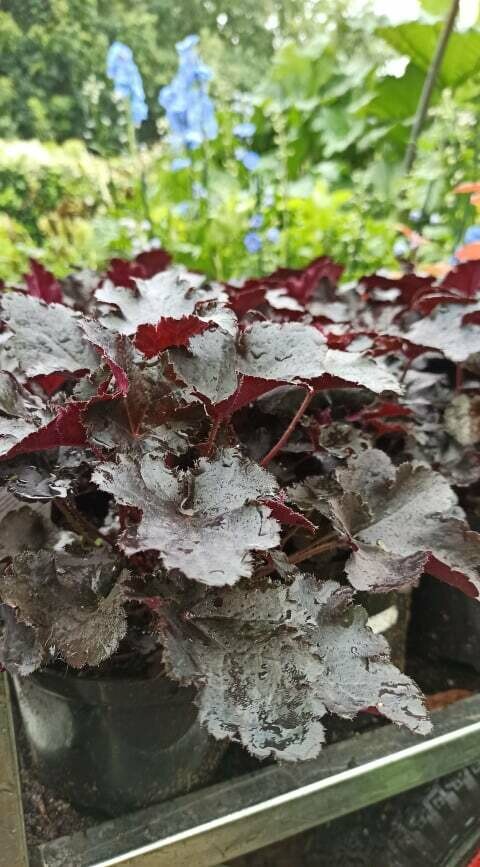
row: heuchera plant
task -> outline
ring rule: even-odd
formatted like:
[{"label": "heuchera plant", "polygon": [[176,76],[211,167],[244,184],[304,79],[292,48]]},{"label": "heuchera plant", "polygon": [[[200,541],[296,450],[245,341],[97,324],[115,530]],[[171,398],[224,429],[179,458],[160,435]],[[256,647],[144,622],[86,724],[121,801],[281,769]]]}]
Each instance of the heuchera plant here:
[{"label": "heuchera plant", "polygon": [[415,586],[424,570],[476,598],[480,593],[480,536],[468,527],[462,507],[480,476],[477,444],[480,439],[480,264],[462,263],[441,281],[411,273],[395,278],[371,274],[354,287],[337,288],[342,269],[324,256],[301,271],[287,269],[237,285],[220,285],[172,266],[164,251],[154,251],[129,262],[114,259],[105,275],[79,274],[61,282],[35,263],[23,289],[5,290],[1,297],[0,476],[12,506],[0,524],[1,598],[3,605],[3,663],[10,671],[24,676],[45,665],[64,665],[89,672],[166,673],[180,683],[196,685],[200,719],[216,737],[238,740],[257,756],[295,760],[316,757],[324,739],[323,717],[330,712],[349,718],[368,707],[420,734],[430,730],[422,698],[415,684],[391,664],[385,639],[368,629],[366,611],[355,602],[356,591],[379,593]]}]

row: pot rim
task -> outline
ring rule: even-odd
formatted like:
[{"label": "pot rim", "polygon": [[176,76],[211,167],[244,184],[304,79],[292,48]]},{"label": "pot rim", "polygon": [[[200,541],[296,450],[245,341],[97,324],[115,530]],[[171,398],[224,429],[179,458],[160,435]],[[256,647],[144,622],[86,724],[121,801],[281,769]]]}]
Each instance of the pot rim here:
[{"label": "pot rim", "polygon": [[59,671],[49,667],[35,671],[25,678],[17,677],[15,679],[21,688],[24,681],[34,683],[36,687],[45,692],[67,701],[81,701],[86,704],[103,705],[131,706],[135,703],[142,706],[155,705],[162,701],[184,704],[191,703],[196,694],[194,688],[182,686],[164,674],[156,674],[151,677],[111,677],[91,676],[83,678],[71,674],[69,670]]}]

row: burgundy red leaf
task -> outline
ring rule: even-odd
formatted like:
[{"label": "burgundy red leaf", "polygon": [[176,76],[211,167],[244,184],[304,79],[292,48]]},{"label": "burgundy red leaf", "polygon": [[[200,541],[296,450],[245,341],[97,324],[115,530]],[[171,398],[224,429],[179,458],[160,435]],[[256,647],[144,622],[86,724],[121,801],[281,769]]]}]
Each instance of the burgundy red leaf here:
[{"label": "burgundy red leaf", "polygon": [[63,297],[61,286],[53,274],[49,271],[39,262],[30,258],[29,263],[30,271],[25,274],[24,277],[28,290],[29,295],[40,299],[48,303],[62,303]]},{"label": "burgundy red leaf", "polygon": [[128,260],[119,258],[115,258],[111,260],[106,276],[115,286],[122,286],[130,289],[134,289],[136,279],[147,279],[164,270],[171,264],[171,256],[164,250],[160,249],[145,252],[140,254],[133,260]]},{"label": "burgundy red leaf", "polygon": [[189,315],[180,319],[166,318],[161,319],[157,324],[144,324],[139,326],[135,336],[135,345],[148,359],[169,348],[174,347],[187,346],[190,338],[202,333],[209,327],[209,323],[201,320],[197,316]]}]

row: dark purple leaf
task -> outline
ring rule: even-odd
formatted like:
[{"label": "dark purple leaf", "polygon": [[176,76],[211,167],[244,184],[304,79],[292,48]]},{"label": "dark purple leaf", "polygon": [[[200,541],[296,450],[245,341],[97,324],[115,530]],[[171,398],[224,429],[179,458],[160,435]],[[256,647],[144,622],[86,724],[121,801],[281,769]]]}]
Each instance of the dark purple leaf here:
[{"label": "dark purple leaf", "polygon": [[30,393],[16,381],[10,373],[0,372],[0,457],[12,454],[21,443],[49,424],[53,417],[53,413],[45,406],[41,400]]},{"label": "dark purple leaf", "polygon": [[44,659],[44,652],[34,629],[24,623],[18,621],[14,612],[8,605],[0,605],[0,625],[3,620],[3,623],[0,627],[0,663],[11,675],[24,677],[29,675],[40,667]]},{"label": "dark purple leaf", "polygon": [[[302,269],[291,269],[283,268],[263,277],[248,279],[241,286],[227,285],[233,309],[241,316],[249,311],[261,307],[266,301],[275,309],[282,309],[286,311],[302,309],[317,293],[326,288],[328,296],[333,294],[336,285],[343,271],[343,267],[325,255],[314,260]],[[282,300],[280,308],[278,304],[279,295],[275,292],[282,292]],[[294,302],[295,306],[288,303],[287,298]],[[322,299],[332,301],[331,297]]]},{"label": "dark purple leaf", "polygon": [[45,513],[45,509],[34,509],[27,506],[22,506],[10,511],[0,519],[0,561],[23,551],[37,551],[43,548],[50,548],[57,541],[59,534],[58,530]]},{"label": "dark purple leaf", "polygon": [[480,592],[480,534],[474,533],[461,518],[456,495],[446,480],[426,465],[405,463],[396,469],[384,452],[373,448],[350,460],[348,467],[337,471],[337,477],[345,493],[343,497],[332,502],[332,512],[336,525],[351,541],[354,549],[346,566],[347,577],[357,589],[383,592],[416,583],[430,554],[451,570],[461,573],[477,596]]},{"label": "dark purple leaf", "polygon": [[[118,576],[118,567],[101,552],[94,552],[87,555],[75,556],[64,552],[32,551],[16,555],[5,571],[0,593],[2,601],[16,609],[18,620],[35,630],[37,640],[47,658],[59,656],[69,665],[75,668],[98,665],[114,653],[126,632],[125,595],[123,584],[126,575]],[[97,588],[106,582],[112,587],[105,595],[99,595]]]},{"label": "dark purple leaf", "polygon": [[[227,300],[227,296],[220,287],[206,283],[205,277],[178,270],[173,269],[159,273],[149,280],[138,280],[136,292],[127,288],[105,284],[95,294],[99,301],[118,307],[118,313],[112,312],[105,315],[102,320],[103,324],[115,331],[126,334],[134,334],[142,323],[155,325],[163,319],[171,319],[180,320],[187,316],[199,315],[199,307],[209,301],[220,303]],[[205,319],[215,321],[215,307]]]},{"label": "dark purple leaf", "polygon": [[403,304],[409,306],[421,295],[430,291],[435,283],[434,278],[430,276],[422,276],[415,274],[405,274],[399,277],[387,277],[383,275],[376,274],[372,274],[361,278],[360,284],[367,290],[369,299],[374,302],[380,300],[378,290],[385,292],[391,291],[392,293],[388,298],[383,296],[382,300],[388,303],[400,301]]},{"label": "dark purple leaf", "polygon": [[0,444],[3,444],[3,457],[13,458],[17,455],[57,448],[61,446],[78,446],[87,444],[86,431],[83,421],[83,415],[90,402],[71,402],[63,406],[58,407],[57,414],[53,419],[37,427],[31,425],[29,429],[21,424],[13,429],[7,425],[5,420],[0,420]]},{"label": "dark purple leaf", "polygon": [[123,396],[129,392],[129,381],[127,371],[127,367],[131,368],[133,364],[133,349],[130,342],[126,336],[111,331],[101,325],[97,320],[85,319],[81,323],[82,329],[88,341],[100,352],[103,359],[110,369],[115,379],[118,389]]},{"label": "dark purple leaf", "polygon": [[79,449],[65,448],[60,448],[56,451],[51,451],[19,456],[10,460],[0,461],[0,483],[5,483],[9,492],[22,501],[30,502],[34,501],[45,502],[58,497],[65,498],[74,485],[75,479],[83,471],[88,468],[88,460],[91,456]]},{"label": "dark purple leaf", "polygon": [[235,344],[231,335],[221,329],[217,328],[191,338],[188,351],[183,349],[171,350],[169,356],[178,377],[189,386],[215,404],[221,403],[231,397],[237,389],[236,356]]},{"label": "dark purple leaf", "polygon": [[[340,387],[353,382],[377,392],[401,390],[397,380],[386,369],[369,356],[329,349],[325,339],[316,328],[298,323],[285,323],[257,322],[241,335],[240,350],[237,352],[232,335],[220,328],[206,331],[190,340],[188,349],[171,350],[170,357],[175,370],[183,381],[213,404],[224,403],[222,415],[237,408],[245,401],[239,397],[238,373],[246,378],[249,385],[258,383],[261,387],[252,389],[256,396],[269,390],[281,382],[312,382],[316,389]],[[224,404],[235,395],[237,399]]]},{"label": "dark purple leaf", "polygon": [[16,292],[9,292],[2,298],[3,317],[14,334],[3,347],[8,358],[13,358],[14,364],[25,376],[30,377],[66,371],[70,373],[93,370],[98,366],[98,359],[95,352],[85,339],[79,326],[80,318],[72,311],[63,305],[53,304],[48,305],[38,299]]},{"label": "dark purple leaf", "polygon": [[[320,581],[297,573],[290,587],[280,585],[246,591],[243,587],[213,592],[178,617],[162,615],[167,672],[182,683],[196,684],[200,720],[215,737],[236,739],[258,758],[274,757],[287,761],[311,759],[317,756],[325,739],[322,718],[330,712],[349,719],[367,706],[374,706],[386,717],[421,734],[430,730],[420,692],[411,680],[390,664],[386,641],[366,627],[367,615],[359,606],[349,610],[352,594],[334,581]],[[187,622],[187,630],[179,624]]]},{"label": "dark purple leaf", "polygon": [[457,363],[466,361],[470,356],[480,352],[480,324],[464,324],[463,320],[466,314],[479,311],[480,304],[450,304],[438,307],[428,316],[415,322],[406,333],[406,337],[413,343],[426,347],[437,349],[448,359]]},{"label": "dark purple leaf", "polygon": [[371,357],[354,352],[345,352],[329,349],[326,340],[316,328],[300,323],[286,323],[258,322],[246,330],[242,337],[242,354],[238,357],[237,368],[240,373],[261,379],[291,382],[311,381],[326,374],[349,383],[357,383],[377,393],[387,390],[401,392],[397,379]]},{"label": "dark purple leaf", "polygon": [[158,551],[166,568],[181,570],[188,578],[213,586],[233,584],[241,578],[250,576],[252,571],[252,550],[269,550],[279,544],[278,523],[269,516],[269,509],[257,501],[276,493],[277,485],[273,477],[259,466],[241,456],[236,450],[228,449],[213,460],[201,459],[193,471],[174,472],[167,467],[163,453],[149,452],[138,462],[121,455],[116,463],[101,464],[91,477],[101,489],[113,494],[118,503],[140,509],[143,516],[139,524],[125,533],[120,542],[128,554],[148,550]]}]

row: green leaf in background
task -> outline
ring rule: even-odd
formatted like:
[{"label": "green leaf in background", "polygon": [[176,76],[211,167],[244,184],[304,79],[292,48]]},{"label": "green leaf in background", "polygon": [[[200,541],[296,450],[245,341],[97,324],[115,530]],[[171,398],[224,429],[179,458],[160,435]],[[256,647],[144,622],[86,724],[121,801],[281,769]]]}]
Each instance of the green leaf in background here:
[{"label": "green leaf in background", "polygon": [[451,4],[451,0],[420,0],[420,3],[423,9],[429,14],[433,16],[440,17],[444,17],[446,14]]},{"label": "green leaf in background", "polygon": [[369,102],[362,108],[362,112],[371,117],[372,115],[383,121],[397,122],[412,117],[415,113],[425,77],[423,72],[416,65],[409,63],[403,77],[387,76],[378,79],[375,92]]},{"label": "green leaf in background", "polygon": [[[429,25],[424,23],[410,22],[396,26],[379,27],[376,32],[392,47],[401,54],[410,57],[415,66],[426,72],[430,65],[442,28],[442,23]],[[442,86],[458,87],[473,75],[480,71],[480,32],[475,30],[452,33],[446,51],[439,76],[439,81]]]},{"label": "green leaf in background", "polygon": [[260,92],[267,96],[277,96],[282,95],[285,100],[289,98],[295,101],[300,95],[304,98],[316,96],[329,80],[337,68],[337,61],[333,53],[327,35],[316,36],[305,46],[299,45],[292,40],[285,42],[274,56],[269,76],[260,88]]},{"label": "green leaf in background", "polygon": [[342,153],[360,137],[364,131],[365,121],[361,118],[353,116],[348,110],[348,106],[327,106],[322,108],[320,114],[312,121],[312,131],[323,133],[324,154],[328,159],[336,153]]},{"label": "green leaf in background", "polygon": [[[451,5],[451,0],[420,0],[421,7],[430,15],[444,20]],[[476,23],[478,24],[480,15],[479,0],[467,0],[467,13],[470,20],[473,24],[473,18],[476,17]],[[460,13],[462,10],[460,7]]]}]

